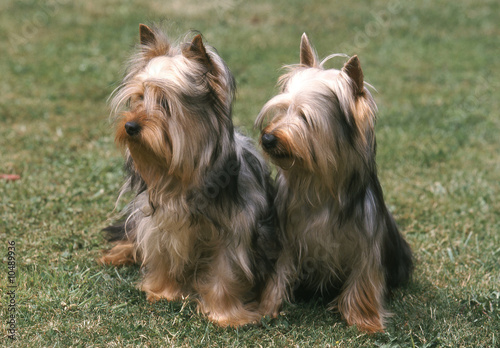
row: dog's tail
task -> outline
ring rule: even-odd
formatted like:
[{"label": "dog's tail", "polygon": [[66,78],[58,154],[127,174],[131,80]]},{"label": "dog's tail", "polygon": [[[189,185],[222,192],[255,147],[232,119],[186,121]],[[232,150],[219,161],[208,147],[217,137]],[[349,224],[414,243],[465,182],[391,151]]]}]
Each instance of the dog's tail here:
[{"label": "dog's tail", "polygon": [[133,231],[133,226],[131,226],[131,222],[124,221],[120,221],[107,227],[102,230],[104,234],[104,238],[109,242],[114,242],[130,240],[130,231]]},{"label": "dog's tail", "polygon": [[386,280],[387,284],[391,289],[406,284],[410,279],[414,268],[412,252],[409,245],[399,231],[393,218],[387,210],[386,218],[387,232],[384,236],[383,245],[383,264],[386,274]]},{"label": "dog's tail", "polygon": [[394,219],[387,207],[384,200],[382,188],[376,176],[372,179],[372,187],[375,198],[373,202],[375,205],[374,210],[378,211],[377,216],[384,216],[384,221],[381,221],[381,228],[386,230],[382,237],[382,265],[385,271],[386,282],[389,288],[395,288],[405,284],[410,280],[414,267],[412,251],[409,245],[400,232]]},{"label": "dog's tail", "polygon": [[[104,237],[108,242],[128,241],[133,242],[135,241],[135,223],[133,218],[131,218],[132,212],[130,203],[121,214],[122,218],[115,223],[103,229]],[[128,175],[127,179],[121,189],[116,203],[115,210],[122,196],[129,192],[133,192],[136,194],[136,198],[147,190],[147,185],[136,170],[133,160],[128,150],[125,155],[126,159],[124,167],[124,170]]]}]

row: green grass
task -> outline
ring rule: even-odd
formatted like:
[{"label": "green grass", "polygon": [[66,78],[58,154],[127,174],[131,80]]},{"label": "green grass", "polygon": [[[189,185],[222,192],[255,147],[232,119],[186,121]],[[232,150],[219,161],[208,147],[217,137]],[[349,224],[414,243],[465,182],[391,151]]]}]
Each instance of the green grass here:
[{"label": "green grass", "polygon": [[[240,0],[220,0],[197,6],[193,0],[67,1],[2,0],[0,7],[0,173],[18,173],[23,178],[15,182],[0,181],[0,233],[1,275],[0,342],[7,342],[7,240],[16,241],[17,279],[16,299],[18,340],[12,347],[69,346],[110,347],[119,346],[278,346],[491,347],[500,346],[500,161],[499,112],[500,62],[498,55],[500,8],[498,1],[419,1],[407,5],[400,1],[318,1],[305,5],[301,1],[247,2]],[[252,123],[261,107],[275,92],[274,86],[281,65],[297,62],[300,36],[305,30],[321,56],[340,51],[360,56],[366,80],[376,87],[374,94],[380,110],[377,128],[379,170],[387,201],[415,253],[417,265],[413,282],[408,287],[397,291],[388,305],[393,315],[384,334],[367,335],[345,325],[338,315],[327,311],[319,302],[285,305],[281,318],[265,321],[263,326],[226,329],[216,327],[197,314],[189,302],[148,304],[144,295],[133,286],[139,279],[138,267],[113,268],[97,266],[95,259],[106,245],[99,231],[110,221],[115,199],[123,178],[121,153],[114,146],[106,101],[123,74],[123,63],[138,37],[138,23],[163,19],[174,37],[194,28],[202,32],[206,40],[217,48],[236,76],[238,88],[234,119],[236,124],[255,137]]]}]

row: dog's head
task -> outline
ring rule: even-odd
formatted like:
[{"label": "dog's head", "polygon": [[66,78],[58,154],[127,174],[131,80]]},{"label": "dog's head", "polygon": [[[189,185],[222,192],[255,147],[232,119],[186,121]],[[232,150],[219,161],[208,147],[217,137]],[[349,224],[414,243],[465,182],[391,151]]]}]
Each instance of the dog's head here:
[{"label": "dog's head", "polygon": [[133,57],[124,81],[114,94],[111,102],[116,118],[116,142],[127,149],[127,153],[132,157],[135,168],[150,188],[160,182],[164,182],[165,176],[174,177],[187,185],[194,180],[193,176],[211,160],[213,152],[221,149],[222,143],[233,136],[233,127],[231,117],[231,108],[235,87],[234,78],[222,59],[213,48],[204,45],[201,35],[197,35],[191,40],[174,46],[159,29],[141,25],[139,52]]},{"label": "dog's head", "polygon": [[274,163],[283,169],[298,168],[298,170],[312,172],[324,178],[340,175],[347,162],[370,162],[374,153],[374,127],[376,106],[363,81],[363,73],[357,56],[350,57],[341,70],[323,68],[327,60],[339,55],[332,55],[320,62],[305,33],[300,44],[300,64],[287,67],[287,72],[279,78],[280,93],[265,104],[256,121],[256,125],[261,129],[260,141],[264,150]]}]

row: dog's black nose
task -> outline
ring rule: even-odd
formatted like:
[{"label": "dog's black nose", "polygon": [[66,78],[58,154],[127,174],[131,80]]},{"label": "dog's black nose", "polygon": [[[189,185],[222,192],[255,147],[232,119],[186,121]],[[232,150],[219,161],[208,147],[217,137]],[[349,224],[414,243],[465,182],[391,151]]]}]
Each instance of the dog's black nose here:
[{"label": "dog's black nose", "polygon": [[276,146],[277,142],[277,138],[272,134],[270,133],[265,133],[267,134],[263,134],[261,138],[262,145],[264,148],[265,149],[270,149]]},{"label": "dog's black nose", "polygon": [[125,125],[125,129],[128,135],[131,136],[137,135],[140,131],[141,129],[140,125],[136,122],[127,122]]}]

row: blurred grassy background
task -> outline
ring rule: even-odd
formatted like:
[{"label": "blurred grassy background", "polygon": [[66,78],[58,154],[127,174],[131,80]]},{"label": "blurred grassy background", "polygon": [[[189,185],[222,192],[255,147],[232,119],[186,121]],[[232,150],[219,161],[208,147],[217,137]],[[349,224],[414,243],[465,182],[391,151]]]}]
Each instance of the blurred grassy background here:
[{"label": "blurred grassy background", "polygon": [[[18,173],[22,179],[15,182],[0,181],[1,299],[0,340],[7,341],[7,240],[17,242],[17,346],[291,346],[334,346],[499,347],[500,336],[500,201],[499,72],[500,3],[495,0],[465,1],[314,1],[265,1],[219,0],[199,4],[192,0],[150,1],[89,0],[80,2],[68,0],[1,0],[0,13],[0,173]],[[380,109],[377,127],[379,169],[387,200],[400,226],[414,250],[418,262],[413,283],[396,293],[388,306],[394,313],[385,334],[366,335],[346,326],[336,313],[327,312],[319,302],[285,306],[281,318],[265,321],[263,326],[221,330],[196,314],[191,303],[148,303],[134,285],[139,278],[138,268],[101,268],[94,261],[105,244],[99,231],[109,220],[123,176],[121,155],[113,143],[112,127],[108,120],[107,98],[122,78],[124,63],[138,37],[138,23],[162,20],[173,38],[191,29],[199,29],[210,44],[216,47],[233,71],[238,83],[234,120],[245,131],[255,136],[252,124],[261,107],[274,93],[280,65],[298,62],[298,46],[302,32],[307,32],[321,57],[337,52],[359,55],[367,81],[377,89],[374,95]],[[340,68],[342,61],[335,60],[331,67]]]}]

